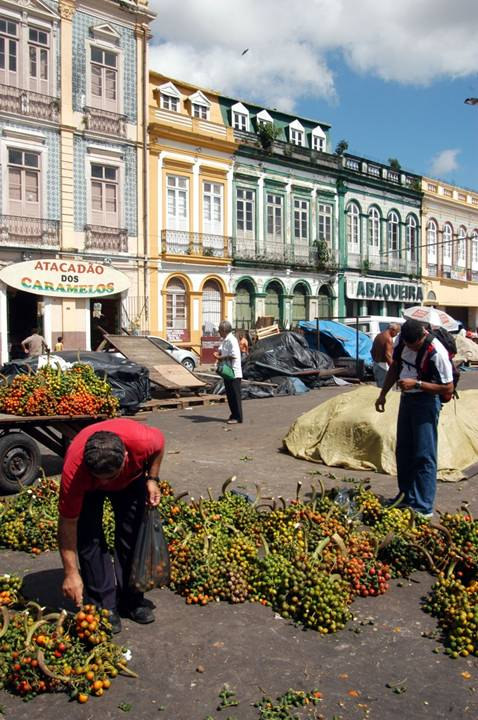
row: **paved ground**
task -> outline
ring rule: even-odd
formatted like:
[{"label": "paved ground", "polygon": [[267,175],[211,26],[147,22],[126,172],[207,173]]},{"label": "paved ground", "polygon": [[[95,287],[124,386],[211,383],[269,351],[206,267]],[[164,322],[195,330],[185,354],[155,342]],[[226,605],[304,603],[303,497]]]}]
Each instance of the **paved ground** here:
[{"label": "paved ground", "polygon": [[[209,715],[216,718],[247,720],[258,716],[250,704],[265,692],[276,696],[291,687],[298,689],[320,688],[324,698],[319,710],[327,720],[365,718],[384,720],[402,718],[478,718],[478,662],[474,659],[449,660],[444,654],[432,652],[437,644],[421,634],[436,629],[435,621],[420,610],[421,599],[433,582],[426,573],[418,573],[410,583],[396,583],[384,597],[358,600],[352,607],[356,617],[342,633],[326,638],[300,630],[262,606],[214,604],[203,608],[186,606],[183,600],[166,589],[149,594],[157,607],[157,623],[143,628],[127,622],[119,640],[133,652],[132,666],[140,672],[140,680],[119,679],[104,698],[91,700],[86,706],[68,705],[64,696],[44,696],[27,705],[4,694],[0,696],[6,718],[24,720],[41,717],[100,718],[122,718],[126,714],[117,707],[121,703],[131,704],[131,717],[176,720],[203,720]],[[162,428],[167,438],[167,453],[162,474],[180,491],[187,490],[194,496],[205,495],[208,487],[217,495],[224,480],[233,473],[243,485],[259,481],[266,495],[293,495],[298,480],[308,484],[317,470],[337,477],[325,479],[329,487],[352,475],[351,471],[326,468],[294,459],[281,451],[281,439],[297,416],[344,389],[327,388],[299,397],[249,401],[244,404],[245,422],[242,426],[224,426],[225,406],[166,412],[150,416],[147,421]],[[46,604],[63,604],[58,591],[61,575],[58,554],[48,552],[35,559],[24,553],[0,552],[0,572],[18,571],[25,575],[28,592]],[[466,498],[476,511],[478,505],[474,481],[439,485],[438,507],[453,510]],[[229,712],[216,712],[219,691],[226,682],[236,691],[241,704]],[[370,477],[375,490],[388,496],[395,493],[395,480],[388,476],[354,472],[353,477]],[[478,387],[478,372],[464,374],[460,387]],[[403,685],[405,691],[397,695],[386,683]],[[58,470],[55,458],[44,458],[52,472]]]}]

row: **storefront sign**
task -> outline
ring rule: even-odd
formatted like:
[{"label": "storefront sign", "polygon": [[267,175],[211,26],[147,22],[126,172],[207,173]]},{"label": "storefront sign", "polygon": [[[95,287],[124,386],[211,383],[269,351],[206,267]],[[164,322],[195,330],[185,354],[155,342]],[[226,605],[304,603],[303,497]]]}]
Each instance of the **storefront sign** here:
[{"label": "storefront sign", "polygon": [[190,342],[190,337],[189,330],[185,329],[182,330],[180,329],[167,328],[166,337],[169,342],[173,343]]},{"label": "storefront sign", "polygon": [[423,301],[423,290],[422,286],[418,284],[404,283],[382,280],[373,279],[356,279],[348,278],[346,282],[346,292],[348,298],[353,299],[375,300],[412,303],[419,304]]},{"label": "storefront sign", "polygon": [[0,280],[9,286],[36,295],[75,298],[108,297],[128,289],[130,284],[128,277],[121,272],[109,266],[84,261],[53,259],[39,259],[14,264],[4,267],[0,272]]}]

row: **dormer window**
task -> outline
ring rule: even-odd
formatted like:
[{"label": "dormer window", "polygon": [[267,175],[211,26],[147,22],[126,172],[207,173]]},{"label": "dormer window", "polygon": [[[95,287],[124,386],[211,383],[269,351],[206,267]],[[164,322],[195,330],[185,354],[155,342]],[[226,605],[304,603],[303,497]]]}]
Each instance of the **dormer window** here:
[{"label": "dormer window", "polygon": [[323,152],[326,148],[326,137],[324,132],[320,126],[317,126],[312,132],[312,149]]},{"label": "dormer window", "polygon": [[294,120],[289,126],[289,142],[292,144],[303,147],[305,146],[305,133],[304,128],[298,120]]},{"label": "dormer window", "polygon": [[178,113],[180,110],[180,101],[181,95],[173,83],[169,82],[164,84],[159,87],[160,97],[160,108],[166,110]]},{"label": "dormer window", "polygon": [[257,114],[256,118],[257,126],[262,125],[273,124],[273,119],[271,115],[269,114],[267,110],[262,110]]},{"label": "dormer window", "polygon": [[191,104],[191,114],[192,116],[203,120],[207,120],[209,116],[209,112],[211,104],[207,97],[200,91],[198,91],[188,98]]},{"label": "dormer window", "polygon": [[245,132],[249,131],[249,112],[247,108],[241,103],[237,103],[231,107],[232,120],[232,124],[233,128]]}]

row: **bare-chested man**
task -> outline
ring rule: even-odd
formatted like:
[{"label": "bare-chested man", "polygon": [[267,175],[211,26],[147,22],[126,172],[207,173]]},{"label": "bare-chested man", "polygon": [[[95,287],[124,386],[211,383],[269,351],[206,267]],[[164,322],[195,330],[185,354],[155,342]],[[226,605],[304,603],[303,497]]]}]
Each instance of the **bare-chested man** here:
[{"label": "bare-chested man", "polygon": [[387,329],[377,335],[374,340],[372,347],[371,353],[373,361],[373,372],[377,387],[382,388],[388,369],[392,363],[393,357],[393,341],[400,331],[400,324],[391,322]]}]

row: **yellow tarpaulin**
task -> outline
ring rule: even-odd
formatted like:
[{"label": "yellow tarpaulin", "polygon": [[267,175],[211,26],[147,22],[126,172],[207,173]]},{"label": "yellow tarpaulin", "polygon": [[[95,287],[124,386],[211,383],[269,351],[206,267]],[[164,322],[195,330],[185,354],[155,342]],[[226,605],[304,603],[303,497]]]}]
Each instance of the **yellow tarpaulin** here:
[{"label": "yellow tarpaulin", "polygon": [[[380,390],[375,387],[365,386],[356,390],[334,397],[298,418],[292,426],[283,441],[289,452],[296,457],[337,467],[349,468],[355,470],[372,470],[396,476],[395,450],[396,427],[400,393],[395,391],[388,392],[385,413],[378,413],[374,406]],[[438,452],[438,479],[456,482],[463,477],[463,470],[478,461],[478,390],[461,391],[459,400],[444,404],[440,414]]]}]

